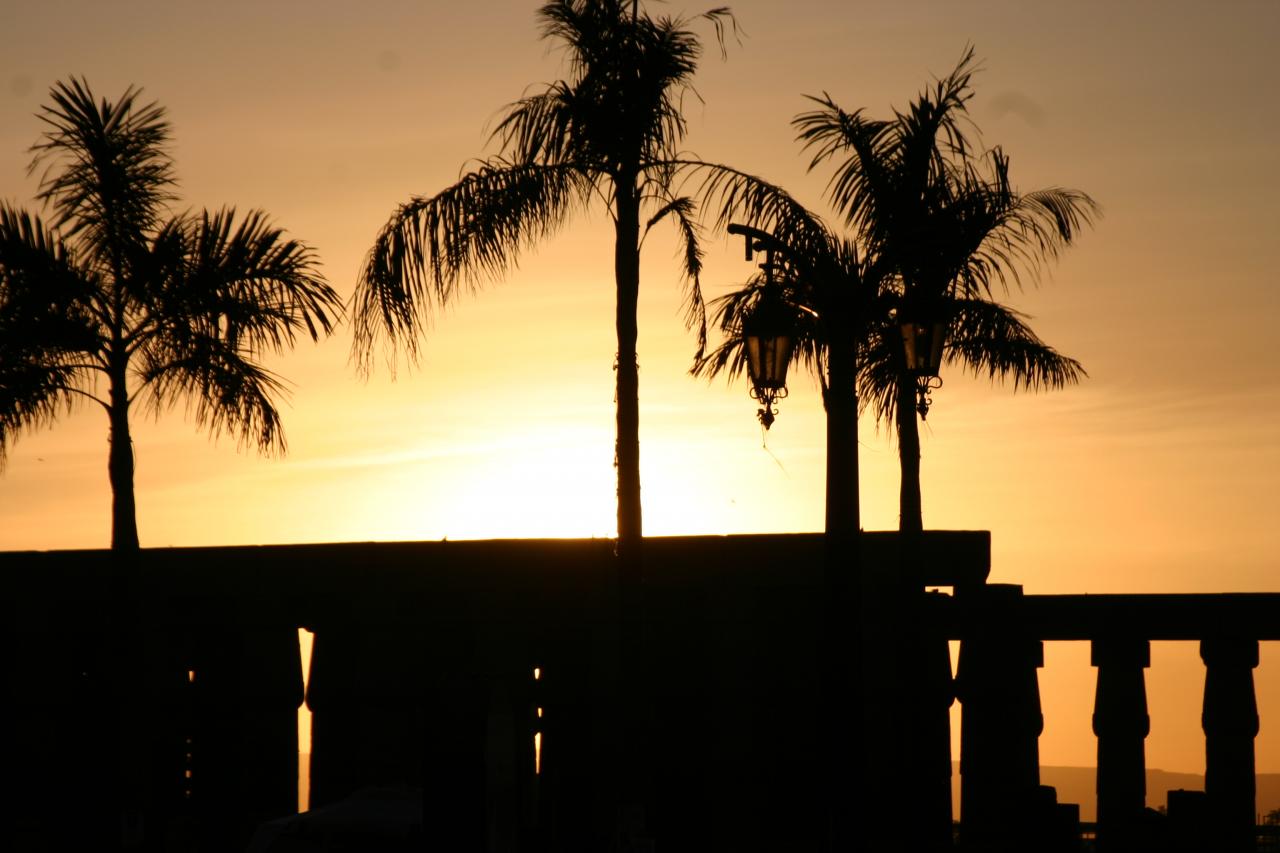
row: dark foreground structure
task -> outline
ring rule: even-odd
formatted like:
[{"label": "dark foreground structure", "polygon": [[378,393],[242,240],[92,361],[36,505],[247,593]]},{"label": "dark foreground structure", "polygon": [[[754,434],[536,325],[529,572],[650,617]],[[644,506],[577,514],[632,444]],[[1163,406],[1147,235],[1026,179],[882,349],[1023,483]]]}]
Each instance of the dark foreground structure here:
[{"label": "dark foreground structure", "polygon": [[[536,540],[147,550],[125,562],[99,551],[0,554],[0,668],[1,849],[242,851],[260,823],[296,810],[297,708],[304,699],[297,627],[316,633],[306,702],[313,714],[311,793],[313,809],[377,788],[422,795],[422,832],[377,848],[355,838],[349,848],[463,851],[605,851],[612,845],[619,784],[646,791],[646,827],[656,851],[821,850],[826,837],[820,664],[822,536],[790,535],[646,539],[643,639],[644,766],[624,766],[618,710],[626,690],[619,677],[614,543],[606,540]],[[1090,640],[1097,674],[1098,848],[1108,850],[1254,850],[1254,739],[1259,727],[1252,679],[1260,640],[1280,639],[1280,594],[1027,596],[1016,586],[987,584],[990,539],[986,533],[932,532],[908,541],[891,534],[864,534],[862,709],[850,709],[864,793],[857,832],[869,850],[1079,850],[1079,811],[1039,785],[1037,739],[1042,727],[1037,680],[1044,640]],[[1167,818],[1147,810],[1143,742],[1149,727],[1144,681],[1151,640],[1198,640],[1204,662],[1205,791],[1172,795]],[[955,834],[951,816],[949,706],[962,702],[962,822]],[[958,671],[952,674],[947,641],[961,641]]]}]

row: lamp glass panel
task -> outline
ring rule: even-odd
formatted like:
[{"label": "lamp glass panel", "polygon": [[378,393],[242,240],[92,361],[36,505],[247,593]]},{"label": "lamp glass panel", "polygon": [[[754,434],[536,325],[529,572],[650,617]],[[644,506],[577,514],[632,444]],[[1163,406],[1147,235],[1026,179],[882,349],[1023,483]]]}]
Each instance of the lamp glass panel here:
[{"label": "lamp glass panel", "polygon": [[790,336],[781,335],[770,339],[770,345],[768,362],[769,368],[768,378],[772,387],[781,389],[786,383],[786,376],[792,348],[792,340]]},{"label": "lamp glass panel", "polygon": [[753,386],[759,389],[778,390],[785,386],[787,369],[792,349],[792,338],[786,335],[776,336],[765,336],[745,335],[744,340],[748,364],[748,370]]},{"label": "lamp glass panel", "polygon": [[903,339],[905,362],[908,373],[918,376],[936,376],[939,372],[946,333],[946,325],[942,323],[915,323],[907,322],[901,326]]}]

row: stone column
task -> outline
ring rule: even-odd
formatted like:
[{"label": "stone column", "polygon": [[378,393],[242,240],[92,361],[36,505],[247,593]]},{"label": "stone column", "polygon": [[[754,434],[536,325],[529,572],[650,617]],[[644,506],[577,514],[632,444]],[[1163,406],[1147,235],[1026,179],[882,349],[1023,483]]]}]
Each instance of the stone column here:
[{"label": "stone column", "polygon": [[914,853],[931,853],[952,848],[951,754],[950,711],[954,693],[948,638],[930,621],[930,608],[941,596],[910,590],[896,594],[891,590],[867,598],[875,602],[863,624],[867,631],[862,687],[864,783],[860,796],[864,814],[871,816],[860,833],[867,850],[910,850]]},{"label": "stone column", "polygon": [[961,830],[963,844],[991,850],[1028,849],[1023,837],[1028,817],[1035,811],[1039,785],[1038,738],[1044,728],[1036,670],[1043,665],[1043,643],[1029,638],[1020,620],[1021,586],[988,585],[963,594],[970,600],[965,637],[962,641],[956,681],[956,696],[962,703],[961,750]]},{"label": "stone column", "polygon": [[1206,674],[1202,724],[1206,737],[1205,790],[1221,851],[1253,851],[1255,844],[1254,835],[1256,802],[1254,740],[1259,730],[1259,724],[1252,671],[1259,663],[1258,641],[1223,637],[1212,637],[1201,640],[1201,656],[1206,666]]},{"label": "stone column", "polygon": [[910,848],[919,851],[949,850],[952,845],[951,752],[950,707],[955,698],[948,641],[944,636],[929,629],[929,625],[917,623],[915,632],[907,637],[903,647],[906,665],[897,675],[904,683],[903,697],[907,701],[900,721],[906,730],[899,730],[899,741],[905,750],[903,766],[909,775],[900,796],[906,801],[900,804],[909,824],[902,828],[911,840]]},{"label": "stone column", "polygon": [[192,628],[171,630],[164,668],[157,667],[151,678],[166,711],[166,726],[155,731],[165,739],[156,743],[155,768],[158,780],[169,780],[171,798],[162,832],[168,836],[200,838],[208,849],[243,850],[260,822],[296,812],[298,784],[298,711],[303,687],[297,630],[286,616],[273,621],[267,613],[239,613],[235,602],[210,599],[186,601],[182,612]]},{"label": "stone column", "polygon": [[1150,724],[1146,700],[1144,670],[1150,663],[1150,642],[1145,640],[1113,637],[1093,640],[1091,646],[1091,664],[1098,669],[1093,730],[1098,739],[1097,778],[1097,799],[1100,849],[1123,851],[1138,848],[1145,805],[1145,737],[1149,734]]}]

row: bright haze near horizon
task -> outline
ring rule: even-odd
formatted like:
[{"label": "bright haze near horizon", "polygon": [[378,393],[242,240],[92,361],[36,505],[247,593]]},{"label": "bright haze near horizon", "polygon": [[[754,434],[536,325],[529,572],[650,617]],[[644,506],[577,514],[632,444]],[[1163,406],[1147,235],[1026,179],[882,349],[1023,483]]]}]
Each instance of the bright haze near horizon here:
[{"label": "bright haze near horizon", "polygon": [[[789,121],[815,93],[882,117],[953,68],[969,42],[983,60],[970,110],[986,144],[1004,146],[1020,190],[1063,185],[1092,193],[1105,212],[1035,287],[1006,294],[1047,342],[1083,362],[1091,377],[1078,387],[1035,396],[950,370],[922,429],[925,526],[993,532],[993,581],[1022,584],[1029,593],[1280,591],[1280,543],[1273,495],[1280,471],[1280,383],[1271,353],[1280,316],[1274,261],[1280,193],[1277,43],[1280,9],[1274,2],[880,3],[744,0],[731,4],[744,34],[720,59],[709,25],[695,95],[685,97],[689,152],[769,178],[824,214],[825,170],[809,174]],[[293,388],[283,412],[290,453],[268,460],[202,434],[180,407],[156,420],[135,415],[139,533],[145,546],[614,534],[612,231],[599,207],[521,258],[507,278],[440,311],[417,368],[360,379],[349,363],[350,329],[270,362]],[[452,184],[471,158],[494,152],[485,130],[526,87],[561,75],[561,53],[536,37],[535,2],[222,2],[49,2],[0,10],[0,199],[30,206],[38,184],[26,169],[42,124],[34,117],[55,81],[82,74],[99,96],[117,97],[132,83],[169,110],[181,208],[259,208],[318,251],[327,278],[347,298],[375,233],[398,203]],[[765,447],[745,385],[689,377],[694,338],[683,326],[675,241],[659,226],[644,247],[640,311],[641,443],[645,531],[650,535],[821,530],[824,422],[813,378],[797,372]],[[88,406],[13,444],[0,481],[0,550],[106,547],[109,540],[106,417]],[[1196,773],[1204,768],[1199,716],[1203,674],[1195,644],[1156,644],[1147,678],[1152,721],[1148,766]],[[1091,765],[1093,676],[1086,644],[1048,644],[1041,679],[1046,721],[1043,764]],[[898,470],[890,432],[864,416],[860,436],[863,526],[896,527]],[[1262,720],[1257,769],[1280,772],[1280,652],[1265,643],[1257,680]],[[749,274],[738,241],[707,231],[706,296],[727,293]],[[709,5],[680,0],[650,11],[698,13]]]}]

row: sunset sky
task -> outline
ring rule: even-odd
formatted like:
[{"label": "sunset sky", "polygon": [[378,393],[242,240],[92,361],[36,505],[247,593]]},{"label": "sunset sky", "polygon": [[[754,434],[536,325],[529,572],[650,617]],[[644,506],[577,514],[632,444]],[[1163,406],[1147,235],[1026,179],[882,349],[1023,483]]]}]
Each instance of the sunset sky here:
[{"label": "sunset sky", "polygon": [[[1280,208],[1280,69],[1275,62],[1280,6],[1274,2],[846,2],[739,0],[731,4],[744,33],[723,61],[709,48],[686,106],[689,151],[776,180],[819,211],[827,172],[807,173],[789,121],[814,93],[883,116],[952,68],[970,41],[984,61],[970,110],[987,144],[1004,146],[1021,190],[1057,185],[1087,190],[1105,214],[1037,287],[1007,295],[1049,343],[1082,361],[1091,376],[1080,388],[1029,396],[949,373],[922,432],[925,526],[993,532],[993,581],[1023,584],[1029,593],[1279,591],[1280,374],[1273,369],[1280,305],[1274,264]],[[507,279],[441,313],[416,369],[361,380],[348,362],[349,330],[272,363],[293,387],[284,413],[289,455],[268,460],[202,434],[181,410],[135,423],[139,533],[144,546],[538,536],[609,536],[614,533],[612,234],[599,209],[523,259]],[[30,205],[37,183],[25,172],[50,85],[75,73],[112,99],[133,83],[169,109],[182,206],[259,208],[318,251],[326,277],[345,298],[378,228],[399,202],[452,184],[469,159],[489,152],[486,127],[527,85],[557,78],[561,55],[536,38],[533,0],[479,2],[85,2],[0,0],[0,199]],[[820,530],[822,519],[824,421],[812,378],[797,374],[765,446],[745,387],[689,377],[694,338],[683,327],[674,240],[655,232],[643,255],[639,353],[644,524],[647,535]],[[105,547],[109,540],[106,417],[87,408],[15,443],[0,479],[0,550]],[[1198,713],[1203,672],[1194,645],[1157,645],[1148,679],[1152,720],[1148,766],[1197,772],[1204,765]],[[1087,644],[1059,644],[1046,649],[1044,764],[1092,764],[1092,683]],[[897,526],[897,466],[890,434],[865,417],[861,426],[863,526],[870,530]],[[1263,646],[1258,770],[1280,773],[1280,649]],[[738,242],[707,232],[706,295],[726,293],[749,273]],[[699,12],[709,5],[678,0],[650,10]]]}]

